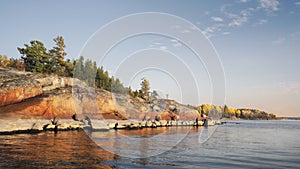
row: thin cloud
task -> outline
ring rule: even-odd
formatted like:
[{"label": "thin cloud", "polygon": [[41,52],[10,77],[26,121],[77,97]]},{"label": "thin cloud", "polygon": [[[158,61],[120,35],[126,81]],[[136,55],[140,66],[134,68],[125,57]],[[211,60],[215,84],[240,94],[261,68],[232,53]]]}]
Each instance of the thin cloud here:
[{"label": "thin cloud", "polygon": [[229,32],[224,32],[221,34],[225,35],[229,35],[231,33]]},{"label": "thin cloud", "polygon": [[[225,32],[229,32],[229,31],[225,29],[229,29],[235,27],[240,27],[247,24],[254,26],[266,24],[269,21],[266,19],[254,19],[257,17],[255,17],[257,12],[267,12],[270,16],[272,15],[279,10],[279,7],[280,3],[276,0],[257,0],[258,4],[250,6],[250,7],[240,10],[237,11],[235,7],[236,3],[245,3],[250,1],[248,0],[240,0],[235,3],[225,4],[221,5],[219,11],[222,16],[222,17],[215,16],[211,16],[210,19],[212,20],[212,24],[204,27],[202,33],[206,35],[207,37],[211,37],[215,35],[219,32],[222,35],[229,35]],[[277,39],[271,42],[275,44],[282,43],[283,39]]]},{"label": "thin cloud", "polygon": [[250,9],[243,10],[238,14],[229,13],[228,16],[231,20],[231,22],[227,25],[230,27],[237,27],[242,25],[248,22],[248,18],[251,13],[252,13],[253,9],[254,8],[248,8]]},{"label": "thin cloud", "polygon": [[222,30],[222,28],[226,25],[222,24],[214,24],[214,25],[207,27],[201,32],[208,37],[212,37],[215,32],[218,32]]},{"label": "thin cloud", "polygon": [[221,8],[221,13],[223,10],[223,12],[227,17],[230,21],[228,24],[228,27],[237,27],[241,26],[246,23],[248,22],[248,18],[252,13],[253,11],[254,13],[255,9],[250,7],[250,8],[245,9],[239,12],[240,13],[235,13],[227,12],[226,10],[222,9]]},{"label": "thin cloud", "polygon": [[177,47],[183,46],[182,45],[179,41],[175,39],[171,39],[170,41],[172,44],[172,46]]},{"label": "thin cloud", "polygon": [[260,3],[258,9],[264,9],[266,12],[271,13],[279,10],[279,5],[280,5],[279,1],[275,0],[260,0],[259,3]]},{"label": "thin cloud", "polygon": [[247,23],[248,19],[248,17],[246,16],[239,16],[235,15],[237,16],[233,18],[235,19],[231,19],[233,20],[227,25],[230,27],[237,27],[243,25],[245,23]]},{"label": "thin cloud", "polygon": [[159,49],[162,50],[167,50],[168,49],[167,46],[160,46]]},{"label": "thin cloud", "polygon": [[211,17],[212,20],[216,22],[223,22],[223,19],[220,17]]},{"label": "thin cloud", "polygon": [[253,26],[262,25],[268,23],[268,20],[264,19],[260,19],[258,22],[253,24]]},{"label": "thin cloud", "polygon": [[300,2],[295,2],[295,5],[300,6]]},{"label": "thin cloud", "polygon": [[252,13],[253,11],[254,13],[255,9],[251,7],[250,7],[246,9],[241,11],[241,13],[240,11],[241,15],[246,16],[250,16]]},{"label": "thin cloud", "polygon": [[264,19],[260,19],[262,20],[259,20],[258,24],[260,25],[264,24],[268,22],[268,20]]}]

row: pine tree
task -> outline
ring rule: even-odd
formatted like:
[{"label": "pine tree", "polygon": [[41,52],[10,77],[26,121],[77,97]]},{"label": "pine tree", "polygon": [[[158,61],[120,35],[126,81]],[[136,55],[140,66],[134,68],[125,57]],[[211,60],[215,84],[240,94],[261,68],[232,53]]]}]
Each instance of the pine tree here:
[{"label": "pine tree", "polygon": [[74,64],[74,71],[73,76],[76,78],[81,79],[79,80],[84,80],[84,57],[82,56],[80,56],[80,58],[76,60],[75,59],[73,66]]},{"label": "pine tree", "polygon": [[25,65],[25,70],[27,71],[43,73],[48,73],[48,72],[47,68],[50,63],[50,58],[48,52],[47,54],[47,50],[42,42],[35,40],[34,40],[30,42],[30,45],[26,44],[24,44],[25,48],[17,48],[20,53]]},{"label": "pine tree", "polygon": [[73,77],[74,70],[74,66],[70,59],[67,59],[66,63],[65,61],[65,76],[72,77]]},{"label": "pine tree", "polygon": [[150,99],[150,86],[149,81],[145,78],[140,79],[142,80],[141,85],[140,83],[141,87],[141,97],[147,101],[151,100]]},{"label": "pine tree", "polygon": [[127,92],[128,90],[128,95],[132,97],[134,97],[134,93],[131,88],[131,86],[129,86]]},{"label": "pine tree", "polygon": [[96,71],[97,71],[95,67],[96,63],[94,61],[94,63],[89,59],[87,59],[84,65],[84,69],[83,73],[84,77],[83,80],[85,80],[89,86],[94,86],[95,82]]},{"label": "pine tree", "polygon": [[66,70],[65,66],[65,62],[64,59],[67,54],[65,51],[65,45],[64,40],[62,36],[58,36],[52,40],[56,43],[56,47],[55,45],[49,52],[50,57],[51,55],[51,64],[48,64],[51,66],[47,69],[51,70],[51,72],[62,76],[65,75],[66,75],[65,70]]},{"label": "pine tree", "polygon": [[152,98],[154,99],[158,99],[159,96],[156,90],[153,90],[152,94],[151,95]]},{"label": "pine tree", "polygon": [[95,85],[98,89],[99,88],[103,89],[102,83],[102,79],[101,79],[103,75],[103,71],[102,66],[101,68],[97,68],[95,80]]},{"label": "pine tree", "polygon": [[105,71],[103,75],[103,86],[105,90],[110,91],[111,91],[111,79],[110,79],[107,71]]},{"label": "pine tree", "polygon": [[123,85],[118,78],[114,81],[113,80],[112,87],[112,92],[117,93],[122,93],[122,94],[126,93],[126,91]]}]

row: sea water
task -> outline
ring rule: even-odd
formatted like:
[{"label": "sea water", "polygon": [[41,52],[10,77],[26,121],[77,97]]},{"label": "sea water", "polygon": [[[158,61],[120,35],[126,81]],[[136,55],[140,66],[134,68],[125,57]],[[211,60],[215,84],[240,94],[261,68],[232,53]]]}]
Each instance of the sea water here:
[{"label": "sea water", "polygon": [[[89,133],[82,131],[63,131],[56,134],[49,132],[36,134],[0,135],[0,168],[300,168],[300,121],[285,120],[287,121],[227,121],[223,125],[204,127],[174,127],[152,128],[137,130],[114,130]],[[162,141],[157,144],[151,144],[148,140],[159,135],[169,140]],[[134,140],[123,144],[121,139],[116,139],[118,135],[123,135]],[[162,150],[161,152],[151,155],[155,150]],[[140,152],[142,158],[138,158]],[[129,155],[135,152],[134,156]]]}]

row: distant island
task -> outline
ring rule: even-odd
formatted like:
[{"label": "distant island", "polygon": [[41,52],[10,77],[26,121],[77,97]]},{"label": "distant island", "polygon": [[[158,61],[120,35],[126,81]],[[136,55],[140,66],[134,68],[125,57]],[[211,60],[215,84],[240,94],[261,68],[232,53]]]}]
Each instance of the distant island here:
[{"label": "distant island", "polygon": [[185,105],[169,99],[160,98],[155,90],[150,92],[150,82],[145,78],[141,79],[141,89],[132,91],[131,87],[125,87],[118,78],[111,76],[102,67],[98,67],[96,63],[89,59],[85,60],[83,56],[75,60],[66,59],[65,45],[63,37],[59,36],[53,40],[56,44],[52,49],[48,50],[41,41],[34,40],[22,47],[17,48],[21,55],[21,59],[9,58],[4,55],[0,55],[0,113],[3,119],[22,118],[22,119],[35,118],[49,119],[56,118],[70,118],[77,113],[79,118],[84,118],[83,114],[91,118],[100,119],[115,119],[119,120],[132,119],[191,120],[205,118],[213,113],[217,117],[225,119],[232,119],[263,120],[276,119],[276,115],[267,113],[256,109],[240,109],[230,108],[226,105],[220,106],[205,104],[198,106]]}]

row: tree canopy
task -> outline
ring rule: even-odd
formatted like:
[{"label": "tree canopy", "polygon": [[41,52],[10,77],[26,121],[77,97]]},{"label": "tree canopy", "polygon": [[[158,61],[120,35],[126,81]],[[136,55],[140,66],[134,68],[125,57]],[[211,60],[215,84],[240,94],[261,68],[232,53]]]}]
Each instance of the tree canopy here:
[{"label": "tree canopy", "polygon": [[58,36],[52,40],[57,44],[50,50],[49,51],[50,61],[50,65],[51,67],[49,69],[51,73],[53,73],[57,74],[61,76],[66,76],[66,61],[64,61],[65,57],[67,54],[65,51],[66,44],[65,46],[64,40],[62,36]]},{"label": "tree canopy", "polygon": [[21,55],[21,59],[23,60],[25,71],[36,72],[41,73],[56,74],[62,76],[72,76],[73,74],[73,65],[72,65],[70,60],[65,61],[65,57],[67,54],[65,51],[65,45],[64,40],[62,36],[58,36],[52,40],[56,43],[53,48],[49,50],[45,47],[43,43],[37,40],[33,40],[28,44],[24,44],[23,48],[19,47],[17,48]]},{"label": "tree canopy", "polygon": [[95,61],[89,59],[85,60],[83,55],[77,59],[72,61],[70,59],[64,60],[67,55],[65,51],[66,46],[64,42],[64,38],[62,36],[58,36],[53,39],[55,46],[49,50],[45,47],[43,43],[37,40],[33,40],[28,44],[24,44],[24,47],[19,47],[17,48],[21,55],[21,61],[17,60],[10,60],[5,56],[0,55],[0,66],[5,67],[23,67],[19,65],[23,62],[26,71],[42,73],[55,74],[62,76],[74,77],[84,81],[90,86],[99,88],[110,91],[116,93],[126,93],[129,88],[125,88],[119,79],[112,76],[110,77],[108,72],[103,69],[103,67],[98,67]]},{"label": "tree canopy", "polygon": [[50,58],[46,48],[42,42],[35,40],[31,41],[30,40],[30,44],[24,44],[25,47],[23,48],[17,48],[21,55],[21,58],[24,60],[25,68],[26,71],[44,73],[49,73],[50,62]]}]

